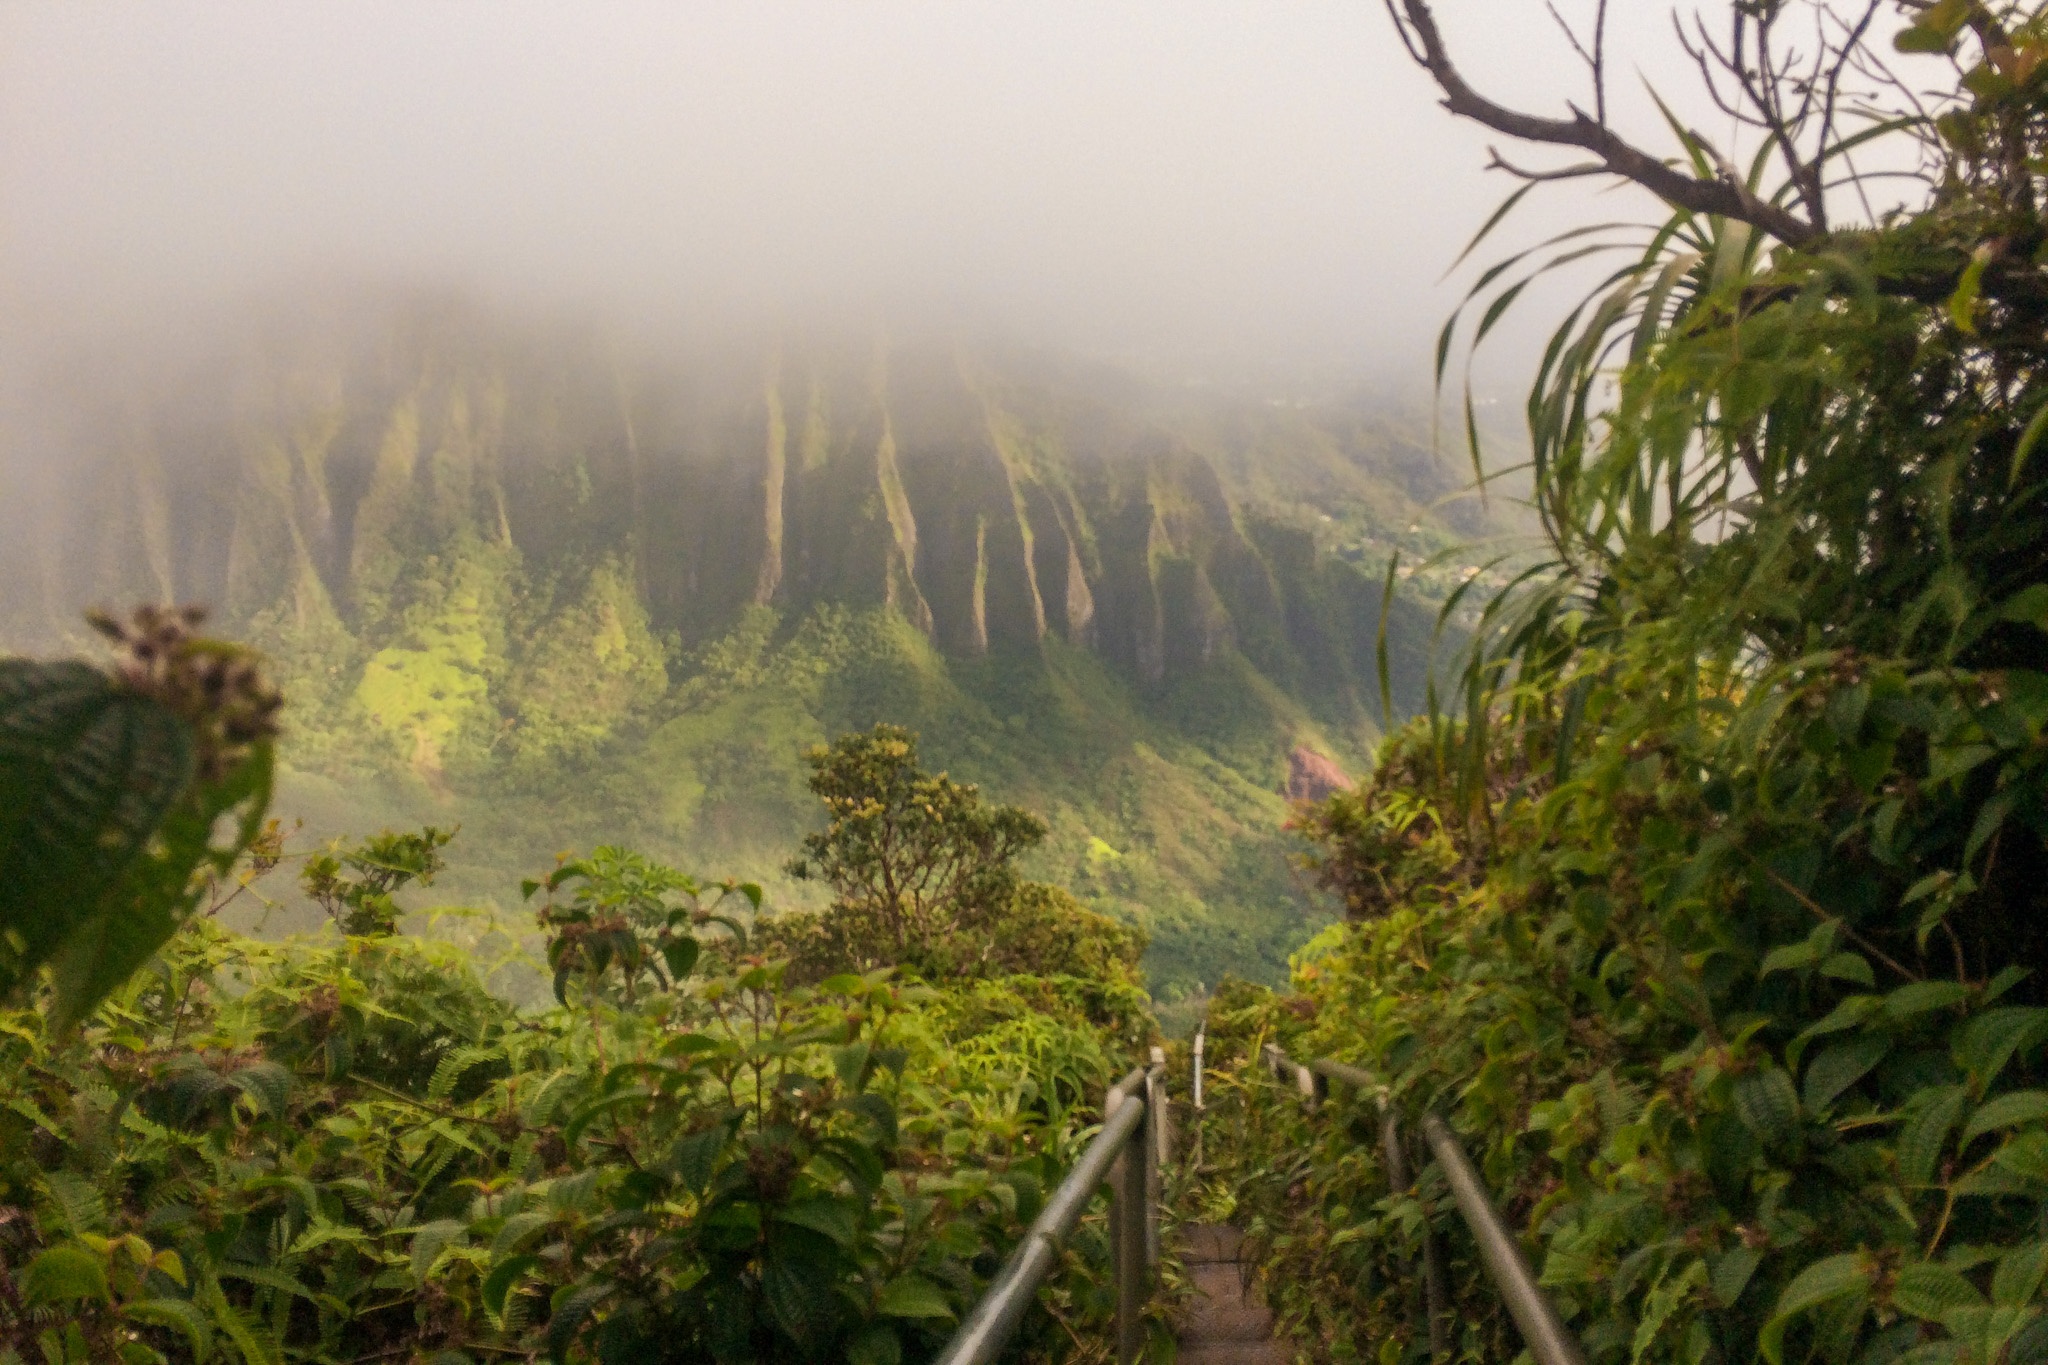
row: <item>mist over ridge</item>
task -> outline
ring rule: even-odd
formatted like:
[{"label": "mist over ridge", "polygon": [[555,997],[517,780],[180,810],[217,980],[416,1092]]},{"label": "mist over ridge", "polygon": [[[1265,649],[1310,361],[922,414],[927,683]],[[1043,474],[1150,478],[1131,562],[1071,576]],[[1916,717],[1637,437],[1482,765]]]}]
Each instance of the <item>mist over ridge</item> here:
[{"label": "mist over ridge", "polygon": [[[1378,729],[1375,666],[1385,554],[1449,543],[1461,505],[1430,511],[1462,478],[1428,449],[1426,424],[1376,408],[1160,383],[1047,349],[952,334],[758,329],[654,345],[584,322],[531,319],[444,293],[273,313],[170,360],[163,351],[85,353],[34,387],[43,419],[8,435],[41,451],[39,495],[10,499],[0,569],[10,583],[0,637],[18,648],[75,641],[82,606],[144,599],[210,602],[220,628],[265,650],[287,694],[288,807],[323,832],[403,820],[465,823],[456,884],[502,902],[512,875],[580,831],[770,878],[810,816],[798,758],[808,745],[884,720],[921,730],[936,761],[1052,816],[1048,863],[1103,908],[1152,928],[1161,981],[1214,981],[1226,967],[1275,972],[1309,913],[1286,863],[1281,791],[1298,748],[1359,768]],[[1431,628],[1428,600],[1402,592],[1389,627],[1398,704],[1418,703]]]}]

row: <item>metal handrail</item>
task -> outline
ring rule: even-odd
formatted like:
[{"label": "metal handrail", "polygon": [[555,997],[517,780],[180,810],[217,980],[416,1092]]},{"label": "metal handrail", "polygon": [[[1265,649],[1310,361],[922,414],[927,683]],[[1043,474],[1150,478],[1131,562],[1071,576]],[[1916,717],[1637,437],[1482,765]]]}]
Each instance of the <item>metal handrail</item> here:
[{"label": "metal handrail", "polygon": [[[1476,1242],[1484,1268],[1538,1365],[1587,1365],[1583,1349],[1542,1292],[1516,1238],[1485,1189],[1480,1176],[1455,1134],[1437,1115],[1427,1113],[1422,1120],[1423,1135]],[[1290,1059],[1274,1044],[1265,1047],[1266,1060],[1277,1078],[1290,1073],[1306,1102],[1313,1106],[1324,1089],[1318,1080],[1334,1079],[1369,1092],[1380,1091],[1381,1138],[1390,1184],[1398,1190],[1409,1187],[1397,1116],[1376,1076],[1358,1067],[1323,1059],[1305,1066]],[[1449,1351],[1444,1332],[1445,1305],[1439,1254],[1433,1236],[1425,1240],[1425,1275],[1432,1356],[1443,1359]]]},{"label": "metal handrail", "polygon": [[1118,1362],[1127,1365],[1136,1360],[1143,1343],[1142,1313],[1159,1259],[1160,1168],[1166,1158],[1168,1137],[1163,1052],[1155,1047],[1150,1067],[1135,1068],[1106,1093],[1102,1126],[938,1358],[937,1365],[989,1365],[1008,1343],[1057,1259],[1058,1248],[1077,1225],[1100,1184],[1109,1183],[1112,1193],[1110,1240],[1116,1261]]}]

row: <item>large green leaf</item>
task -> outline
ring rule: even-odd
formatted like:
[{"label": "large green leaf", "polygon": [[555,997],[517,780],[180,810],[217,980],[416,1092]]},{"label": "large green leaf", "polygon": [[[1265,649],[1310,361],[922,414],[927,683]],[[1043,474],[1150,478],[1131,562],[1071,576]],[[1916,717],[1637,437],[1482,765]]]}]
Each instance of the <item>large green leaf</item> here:
[{"label": "large green leaf", "polygon": [[1892,1289],[1892,1302],[1902,1311],[1924,1320],[1939,1321],[1955,1308],[1982,1305],[1983,1297],[1960,1273],[1948,1266],[1932,1262],[1904,1266],[1898,1273]]},{"label": "large green leaf", "polygon": [[0,953],[0,992],[17,989],[24,978],[50,959],[85,922],[102,912],[105,897],[131,867],[195,775],[195,742],[189,727],[162,704],[120,689],[108,676],[84,664],[0,660],[0,928],[13,942],[11,952]]},{"label": "large green leaf", "polygon": [[1808,1109],[1817,1113],[1825,1110],[1844,1092],[1854,1085],[1883,1059],[1890,1049],[1890,1040],[1881,1034],[1863,1034],[1825,1049],[1809,1063],[1804,1082],[1804,1103]]},{"label": "large green leaf", "polygon": [[1784,1290],[1760,1336],[1759,1343],[1763,1356],[1775,1365],[1783,1360],[1782,1344],[1784,1332],[1794,1318],[1824,1304],[1858,1294],[1867,1294],[1870,1283],[1870,1268],[1863,1254],[1851,1252],[1829,1256],[1806,1267]]},{"label": "large green leaf", "polygon": [[[221,781],[201,785],[165,815],[143,856],[130,859],[120,878],[105,888],[90,918],[74,925],[52,959],[56,993],[51,1015],[53,1027],[67,1029],[147,963],[193,912],[205,887],[196,877],[203,869],[225,875],[259,832],[272,792],[274,751],[268,742],[260,744]],[[216,829],[225,820],[232,821],[227,841],[216,844]]]},{"label": "large green leaf", "polygon": [[2048,1091],[2030,1090],[2002,1095],[1988,1101],[1973,1113],[1957,1145],[1964,1149],[1976,1137],[1988,1132],[2032,1122],[2048,1116]]},{"label": "large green leaf", "polygon": [[1783,1146],[1793,1141],[1800,1132],[1800,1106],[1798,1096],[1787,1073],[1774,1065],[1764,1064],[1738,1077],[1734,1089],[1735,1108],[1742,1121],[1764,1143],[1771,1146]]},{"label": "large green leaf", "polygon": [[950,1318],[954,1316],[953,1310],[938,1287],[920,1275],[906,1274],[892,1280],[883,1290],[878,1303],[878,1311],[885,1316],[911,1319]]},{"label": "large green leaf", "polygon": [[23,1301],[31,1306],[91,1299],[105,1301],[111,1297],[106,1270],[101,1259],[85,1247],[74,1244],[64,1244],[49,1249],[36,1256],[20,1274],[20,1291]]}]

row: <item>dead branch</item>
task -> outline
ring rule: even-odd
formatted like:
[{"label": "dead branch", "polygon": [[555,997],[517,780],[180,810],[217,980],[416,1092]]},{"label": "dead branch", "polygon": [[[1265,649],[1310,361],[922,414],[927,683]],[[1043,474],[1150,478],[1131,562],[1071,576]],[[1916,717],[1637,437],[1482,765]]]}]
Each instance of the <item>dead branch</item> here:
[{"label": "dead branch", "polygon": [[1823,224],[1761,199],[1726,171],[1709,179],[1689,174],[1631,144],[1606,126],[1601,118],[1572,107],[1570,119],[1549,118],[1510,109],[1483,96],[1468,83],[1453,61],[1427,0],[1383,0],[1410,53],[1438,85],[1448,111],[1523,142],[1581,149],[1598,158],[1606,173],[1638,185],[1678,208],[1744,222],[1789,245],[1807,245],[1825,234]]}]

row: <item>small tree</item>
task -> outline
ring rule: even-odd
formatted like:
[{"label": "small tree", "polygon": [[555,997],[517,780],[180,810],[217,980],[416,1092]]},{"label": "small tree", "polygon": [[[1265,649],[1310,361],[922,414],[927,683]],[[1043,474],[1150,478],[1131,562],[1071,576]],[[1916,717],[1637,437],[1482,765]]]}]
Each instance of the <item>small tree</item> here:
[{"label": "small tree", "polygon": [[445,863],[440,851],[459,831],[426,826],[419,834],[386,832],[345,848],[338,840],[328,851],[308,858],[301,875],[301,886],[344,933],[353,936],[382,937],[396,933],[400,912],[394,894],[412,882],[430,886]]},{"label": "small tree", "polygon": [[927,775],[919,766],[914,732],[884,724],[809,751],[810,787],[825,804],[830,819],[826,829],[804,840],[805,855],[787,865],[792,877],[828,883],[836,897],[824,929],[851,962],[868,967],[894,962],[925,966],[928,955],[966,928],[990,926],[1010,904],[1019,884],[1012,861],[1044,838],[1047,828],[1035,815],[1016,807],[984,804],[976,786],[956,783],[945,774]]}]

